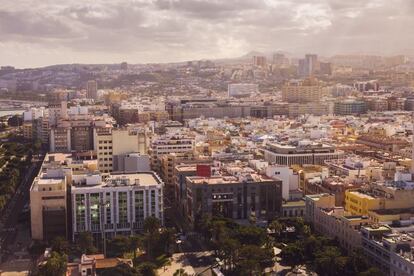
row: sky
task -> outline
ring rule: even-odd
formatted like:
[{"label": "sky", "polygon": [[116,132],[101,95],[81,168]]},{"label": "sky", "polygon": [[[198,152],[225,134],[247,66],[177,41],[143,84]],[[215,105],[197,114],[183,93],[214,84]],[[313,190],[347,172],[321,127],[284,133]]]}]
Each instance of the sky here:
[{"label": "sky", "polygon": [[276,51],[285,51],[298,56],[307,53],[315,53],[326,56],[345,53],[367,53],[387,55],[414,53],[414,0],[408,0],[203,0],[0,0],[0,65],[11,65],[21,68],[67,63],[117,63],[124,61],[131,63],[169,62],[202,59],[228,58],[241,56],[251,51],[271,52]]}]

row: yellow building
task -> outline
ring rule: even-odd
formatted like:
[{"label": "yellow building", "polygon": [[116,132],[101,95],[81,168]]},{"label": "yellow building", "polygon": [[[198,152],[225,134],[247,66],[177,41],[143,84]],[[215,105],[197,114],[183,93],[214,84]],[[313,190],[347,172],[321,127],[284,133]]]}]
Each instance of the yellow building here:
[{"label": "yellow building", "polygon": [[383,223],[390,224],[394,221],[409,220],[413,217],[414,217],[414,208],[405,208],[401,209],[391,209],[385,210],[387,209],[369,211],[369,219],[375,223]]},{"label": "yellow building", "polygon": [[31,122],[25,122],[23,125],[23,135],[25,139],[32,140],[33,138],[33,126]]},{"label": "yellow building", "polygon": [[370,195],[362,193],[358,191],[351,191],[349,190],[345,192],[345,209],[353,215],[368,215],[369,210],[381,209],[381,199],[377,197],[374,197]]}]

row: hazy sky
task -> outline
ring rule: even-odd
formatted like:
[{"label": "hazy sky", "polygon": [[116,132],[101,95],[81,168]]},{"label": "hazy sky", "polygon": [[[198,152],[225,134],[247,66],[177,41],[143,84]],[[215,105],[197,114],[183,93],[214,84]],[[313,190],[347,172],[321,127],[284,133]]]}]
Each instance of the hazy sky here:
[{"label": "hazy sky", "polygon": [[298,55],[307,52],[314,52],[323,55],[360,52],[389,54],[402,53],[414,53],[414,0],[208,0],[202,1],[188,0],[0,0],[0,65],[8,64],[20,67],[38,66],[61,63],[117,63],[121,61],[132,63],[180,61],[193,59],[235,57],[242,55],[252,50],[263,51],[284,50]]}]

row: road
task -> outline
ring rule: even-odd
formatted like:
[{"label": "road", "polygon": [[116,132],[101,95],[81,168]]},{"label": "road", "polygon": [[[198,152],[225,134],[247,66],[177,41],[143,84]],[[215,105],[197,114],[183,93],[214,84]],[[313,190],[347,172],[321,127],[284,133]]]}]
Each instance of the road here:
[{"label": "road", "polygon": [[30,166],[27,170],[16,192],[13,197],[8,204],[6,208],[2,213],[0,225],[0,245],[1,261],[2,261],[9,256],[11,252],[7,247],[14,242],[14,240],[18,233],[18,227],[17,227],[19,216],[25,204],[28,204],[30,195],[29,193],[30,187],[35,176],[40,168],[43,157],[36,160],[33,160]]}]

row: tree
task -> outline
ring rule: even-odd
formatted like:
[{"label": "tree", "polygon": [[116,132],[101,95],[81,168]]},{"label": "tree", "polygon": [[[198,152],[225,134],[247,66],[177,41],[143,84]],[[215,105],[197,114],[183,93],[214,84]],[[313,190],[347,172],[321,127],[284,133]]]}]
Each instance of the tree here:
[{"label": "tree", "polygon": [[153,217],[147,217],[144,221],[144,227],[145,238],[144,236],[146,247],[146,251],[148,258],[152,258],[154,254],[153,250],[156,244],[159,240],[159,238],[160,234],[159,229],[161,225],[159,220],[157,218]]},{"label": "tree", "polygon": [[129,238],[129,243],[131,248],[130,248],[133,252],[134,256],[134,260],[135,260],[137,256],[136,254],[138,249],[142,242],[142,238],[138,236],[132,236],[130,237]]},{"label": "tree", "polygon": [[14,115],[8,119],[8,125],[15,127],[20,126],[23,124],[23,120],[22,116],[16,115]]},{"label": "tree", "polygon": [[155,273],[156,267],[153,263],[149,262],[142,262],[137,268],[140,273],[144,276],[156,276],[156,271]]},{"label": "tree", "polygon": [[356,250],[355,250],[349,255],[348,260],[346,266],[346,270],[348,274],[353,275],[357,274],[358,273],[363,272],[369,269],[370,267],[362,251],[362,249],[358,249]]},{"label": "tree", "polygon": [[166,265],[167,266],[171,264],[171,261],[169,257],[165,255],[161,255],[156,258],[156,263],[158,267],[163,267],[164,269]]},{"label": "tree", "polygon": [[175,229],[171,228],[166,228],[165,230],[164,228],[160,235],[160,242],[163,246],[164,247],[163,250],[165,254],[170,254],[171,245],[175,243],[175,239],[176,233]]},{"label": "tree", "polygon": [[119,235],[121,236],[119,236],[114,237],[111,241],[110,239],[108,243],[107,255],[111,257],[121,257],[127,252],[131,251],[131,245],[130,240],[128,237]]},{"label": "tree", "polygon": [[77,245],[79,249],[82,254],[93,254],[97,252],[97,250],[93,243],[93,238],[91,233],[89,232],[81,232],[78,237],[77,240]]},{"label": "tree", "polygon": [[323,248],[316,254],[315,263],[315,270],[318,274],[323,275],[331,276],[340,275],[344,275],[345,267],[347,261],[347,257],[342,256],[341,251],[336,247],[332,246],[328,246]]},{"label": "tree", "polygon": [[57,252],[61,254],[68,254],[69,248],[69,243],[64,237],[60,236],[58,236],[52,240],[52,250]]},{"label": "tree", "polygon": [[156,218],[151,216],[145,219],[144,222],[143,229],[144,227],[144,232],[151,234],[155,234],[159,229],[161,225],[160,220]]},{"label": "tree", "polygon": [[220,243],[219,248],[219,253],[223,260],[225,264],[225,267],[229,266],[230,270],[234,267],[237,257],[237,250],[240,249],[240,244],[238,240],[230,238],[226,238]]},{"label": "tree", "polygon": [[99,274],[102,276],[141,276],[142,274],[134,268],[133,268],[126,264],[122,264],[112,268],[106,269]]},{"label": "tree", "polygon": [[65,275],[66,271],[67,260],[67,256],[64,254],[60,254],[57,252],[52,252],[50,257],[47,261],[40,269],[39,274],[43,276],[60,276]]},{"label": "tree", "polygon": [[256,226],[241,226],[236,233],[236,237],[240,242],[241,244],[245,244],[262,245],[266,240],[267,236],[265,230]]},{"label": "tree", "polygon": [[273,266],[273,251],[271,250],[254,245],[245,245],[240,249],[237,264],[237,270],[239,274],[244,274],[248,275],[261,274],[266,266]]},{"label": "tree", "polygon": [[268,228],[274,232],[276,237],[279,237],[283,229],[283,225],[277,220],[275,220],[271,222],[269,226],[270,227]]},{"label": "tree", "polygon": [[283,262],[288,265],[292,266],[301,264],[304,260],[304,251],[302,247],[296,242],[297,243],[290,244],[283,248],[281,252],[281,257]]},{"label": "tree", "polygon": [[358,273],[357,275],[360,276],[383,276],[385,275],[382,271],[375,267],[373,267],[363,272]]}]

